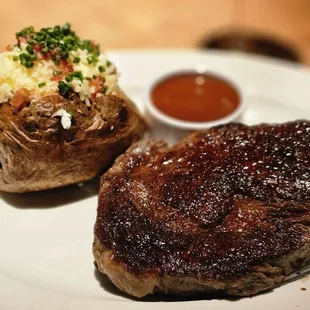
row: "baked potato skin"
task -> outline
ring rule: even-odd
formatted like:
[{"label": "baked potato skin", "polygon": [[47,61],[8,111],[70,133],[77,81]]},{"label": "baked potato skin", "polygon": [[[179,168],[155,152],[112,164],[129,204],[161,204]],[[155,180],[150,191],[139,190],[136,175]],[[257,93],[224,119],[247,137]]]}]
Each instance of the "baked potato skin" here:
[{"label": "baked potato skin", "polygon": [[[9,102],[0,104],[0,191],[19,193],[49,189],[86,181],[94,177],[109,166],[115,158],[135,141],[141,138],[146,128],[145,122],[129,99],[119,89],[119,96],[102,96],[94,100],[89,108],[77,96],[69,100],[57,94],[31,100],[28,104],[17,113],[14,112]],[[65,130],[61,125],[60,118],[52,115],[61,108],[72,114],[72,124],[70,129]]]}]

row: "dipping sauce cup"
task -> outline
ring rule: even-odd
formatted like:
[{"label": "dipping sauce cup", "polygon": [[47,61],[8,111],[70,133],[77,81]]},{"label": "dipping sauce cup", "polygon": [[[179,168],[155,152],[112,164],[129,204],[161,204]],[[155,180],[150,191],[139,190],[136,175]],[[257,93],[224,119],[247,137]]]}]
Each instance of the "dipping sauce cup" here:
[{"label": "dipping sauce cup", "polygon": [[166,74],[160,77],[153,82],[147,91],[146,106],[148,113],[157,120],[169,126],[190,130],[196,130],[205,129],[210,127],[235,121],[238,121],[245,107],[239,87],[234,83],[223,77],[217,74],[207,72],[203,73],[199,73],[194,70],[185,70],[183,71],[178,71]]}]

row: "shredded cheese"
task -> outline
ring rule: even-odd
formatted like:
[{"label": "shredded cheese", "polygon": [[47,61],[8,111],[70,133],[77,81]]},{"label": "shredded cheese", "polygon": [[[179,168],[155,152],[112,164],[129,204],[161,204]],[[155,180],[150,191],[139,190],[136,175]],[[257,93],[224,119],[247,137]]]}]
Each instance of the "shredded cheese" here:
[{"label": "shredded cheese", "polygon": [[[54,71],[58,69],[53,61],[40,59],[35,62],[33,68],[27,68],[21,64],[20,60],[14,61],[12,57],[19,57],[25,47],[22,45],[21,49],[16,47],[11,51],[0,53],[0,103],[6,102],[12,97],[15,92],[21,88],[25,88],[33,92],[33,96],[36,98],[51,94],[58,92],[58,82],[52,80]],[[115,94],[117,88],[118,76],[114,64],[109,65],[106,56],[102,54],[98,57],[98,62],[96,65],[88,64],[87,55],[87,50],[79,50],[69,52],[69,59],[73,66],[74,71],[81,71],[85,79],[82,81],[75,79],[71,82],[75,92],[79,94],[81,100],[88,105],[91,97],[95,92],[95,88],[89,85],[87,78],[93,78],[93,76],[103,76],[107,90],[106,95]],[[81,58],[78,64],[73,63],[75,57]],[[100,72],[98,68],[101,66],[105,67],[105,72]],[[42,88],[37,85],[45,83]]]}]

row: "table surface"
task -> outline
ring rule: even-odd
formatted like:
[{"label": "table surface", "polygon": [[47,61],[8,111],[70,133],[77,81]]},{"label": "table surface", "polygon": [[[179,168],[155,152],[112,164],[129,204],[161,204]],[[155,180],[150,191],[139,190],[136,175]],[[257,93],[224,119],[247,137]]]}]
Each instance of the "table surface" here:
[{"label": "table surface", "polygon": [[90,0],[83,2],[68,0],[41,1],[37,0],[13,0],[7,1],[3,0],[0,10],[0,46],[0,50],[4,50],[7,44],[14,43],[14,36],[15,32],[30,24],[38,28],[59,24],[69,21],[82,38],[96,39],[101,45],[102,49],[131,48],[162,48],[197,47],[204,39],[210,35],[227,28],[238,28],[258,31],[283,40],[295,46],[306,64],[310,64],[310,0],[184,0],[112,0]]}]

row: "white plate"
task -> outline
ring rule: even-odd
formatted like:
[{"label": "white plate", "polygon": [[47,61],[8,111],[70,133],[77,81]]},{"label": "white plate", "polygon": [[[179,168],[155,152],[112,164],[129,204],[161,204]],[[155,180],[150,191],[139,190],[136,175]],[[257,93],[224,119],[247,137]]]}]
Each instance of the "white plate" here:
[{"label": "white plate", "polygon": [[[81,188],[75,186],[43,193],[20,195],[0,194],[0,310],[35,309],[53,310],[108,309],[159,309],[189,309],[193,310],[208,309],[265,309],[309,309],[310,299],[310,278],[305,278],[285,285],[270,292],[253,297],[236,300],[199,300],[185,301],[149,299],[148,301],[134,301],[121,294],[103,277],[96,274],[93,265],[92,248],[93,226],[95,221],[97,200],[96,182],[93,181]],[[261,122],[278,122],[310,117],[310,71],[304,67],[257,57],[247,57],[235,53],[203,52],[191,50],[152,50],[148,51],[112,51],[108,54],[122,72],[121,84],[124,89],[137,103],[143,111],[143,104],[141,100],[146,86],[156,77],[168,70],[193,67],[199,65],[205,65],[211,70],[222,74],[235,81],[241,86],[249,107],[243,118],[244,122],[250,124]],[[176,133],[158,125],[154,130],[154,135],[163,137],[172,142],[176,140]]]}]

